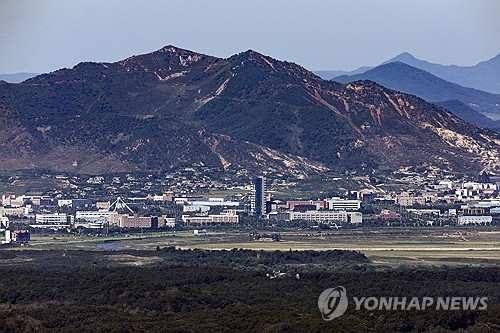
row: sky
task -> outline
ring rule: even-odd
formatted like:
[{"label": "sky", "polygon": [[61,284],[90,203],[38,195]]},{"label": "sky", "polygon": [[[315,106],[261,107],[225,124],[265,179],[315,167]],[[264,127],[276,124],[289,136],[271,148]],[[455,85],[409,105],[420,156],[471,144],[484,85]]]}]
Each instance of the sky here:
[{"label": "sky", "polygon": [[62,68],[70,68],[82,61],[113,62],[135,55],[152,52],[166,45],[171,45],[210,55],[226,58],[234,54],[251,49],[278,59],[295,62],[310,70],[352,70],[362,66],[375,66],[405,51],[420,59],[443,64],[472,65],[500,54],[500,1],[496,0],[256,0],[249,1],[231,0],[143,0],[139,1],[117,0],[0,0],[0,73],[7,74],[21,72],[46,73]]}]

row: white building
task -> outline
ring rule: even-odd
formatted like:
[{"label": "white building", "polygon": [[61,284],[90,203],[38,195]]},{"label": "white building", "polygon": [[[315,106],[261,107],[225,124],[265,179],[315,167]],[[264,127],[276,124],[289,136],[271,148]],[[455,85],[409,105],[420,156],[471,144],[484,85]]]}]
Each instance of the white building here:
[{"label": "white building", "polygon": [[474,190],[483,192],[484,191],[494,191],[498,189],[496,184],[488,183],[467,182],[466,182],[464,184],[463,182],[462,188],[466,188]]},{"label": "white building", "polygon": [[60,229],[68,227],[75,222],[73,216],[68,215],[64,213],[52,213],[50,214],[37,214],[35,217],[35,224],[30,226],[36,228],[43,228]]},{"label": "white building", "polygon": [[109,216],[112,215],[117,215],[118,213],[119,212],[104,210],[100,210],[98,211],[77,211],[76,214],[76,219],[77,221],[81,220],[89,222],[105,222],[107,221]]},{"label": "white building", "polygon": [[57,202],[58,206],[61,207],[67,206],[68,207],[72,207],[73,201],[72,199],[58,199]]},{"label": "white building", "polygon": [[209,212],[211,208],[210,206],[202,205],[183,205],[183,212],[200,212],[204,213]]},{"label": "white building", "polygon": [[290,220],[301,220],[321,222],[331,222],[354,223],[362,223],[362,213],[358,212],[340,211],[333,211],[323,210],[321,211],[313,210],[303,212],[295,211],[290,212]]},{"label": "white building", "polygon": [[170,217],[162,216],[163,224],[165,227],[174,228],[176,224],[176,219],[174,217]]},{"label": "white building", "polygon": [[459,216],[458,219],[458,225],[478,224],[488,224],[492,222],[492,216],[467,216],[463,215],[465,216]]},{"label": "white building", "polygon": [[327,199],[328,209],[331,210],[345,210],[349,211],[358,210],[361,208],[361,200],[356,200],[342,199],[339,197],[332,197],[331,199]]},{"label": "white building", "polygon": [[194,206],[209,206],[230,207],[235,207],[239,206],[239,202],[228,201],[224,201],[222,198],[219,200],[212,200],[215,199],[219,199],[217,198],[209,198],[209,200],[189,201],[186,204]]},{"label": "white building", "polygon": [[217,215],[199,216],[192,217],[187,215],[182,215],[182,220],[185,225],[207,225],[225,223],[239,223],[239,216],[232,212],[228,213],[222,213]]},{"label": "white building", "polygon": [[96,205],[97,209],[102,210],[109,210],[109,208],[111,204],[111,202],[109,201],[105,201],[99,202],[100,201],[96,202]]},{"label": "white building", "polygon": [[441,211],[438,209],[407,209],[408,212],[417,215],[432,215],[439,216],[441,215]]}]

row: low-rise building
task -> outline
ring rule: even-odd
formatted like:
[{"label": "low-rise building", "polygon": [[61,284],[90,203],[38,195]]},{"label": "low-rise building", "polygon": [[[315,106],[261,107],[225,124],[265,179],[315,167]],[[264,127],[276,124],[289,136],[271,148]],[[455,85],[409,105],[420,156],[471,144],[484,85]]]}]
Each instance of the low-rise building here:
[{"label": "low-rise building", "polygon": [[294,211],[290,212],[290,220],[300,220],[320,222],[331,222],[354,223],[362,223],[362,213],[358,212],[346,211],[322,210],[318,211],[316,210],[304,211],[306,212]]},{"label": "low-rise building", "polygon": [[57,205],[60,207],[65,207],[63,206],[72,207],[77,207],[88,206],[92,204],[92,201],[88,199],[58,199],[57,201]]},{"label": "low-rise building", "polygon": [[407,192],[403,192],[397,196],[396,199],[397,204],[401,206],[412,206],[416,204],[424,205],[426,202],[426,198],[423,196],[416,196],[412,193]]},{"label": "low-rise building", "polygon": [[408,212],[417,215],[421,216],[422,215],[432,215],[439,216],[441,215],[441,211],[438,209],[407,209]]},{"label": "low-rise building", "polygon": [[228,213],[223,213],[216,215],[198,216],[194,216],[182,215],[182,220],[184,224],[188,226],[197,225],[201,225],[224,224],[233,224],[239,222],[239,216],[232,212],[226,212]]},{"label": "low-rise building", "polygon": [[5,229],[9,227],[9,218],[5,216],[0,216],[0,229]]},{"label": "low-rise building", "polygon": [[287,203],[286,207],[290,210],[301,210],[300,207],[309,207],[314,206],[316,210],[325,209],[329,208],[328,207],[326,200],[318,200],[316,201],[311,200],[307,201],[287,201]]},{"label": "low-rise building", "polygon": [[29,207],[15,207],[17,208],[4,207],[3,210],[3,214],[6,216],[14,216],[18,217],[25,216],[29,214]]},{"label": "low-rise building", "polygon": [[12,243],[28,243],[30,240],[30,231],[28,230],[16,230],[12,231],[7,229],[5,232],[5,241],[1,241],[5,244]]},{"label": "low-rise building", "polygon": [[342,199],[339,197],[332,197],[331,199],[327,199],[327,207],[329,210],[346,211],[352,211],[359,210],[361,207],[361,200],[346,199]]},{"label": "low-rise building", "polygon": [[98,210],[109,210],[111,203],[110,201],[99,201],[95,203]]},{"label": "low-rise building", "polygon": [[61,229],[68,228],[75,222],[73,216],[62,213],[52,213],[50,214],[36,214],[35,219],[35,224],[30,225],[31,227],[36,228]]},{"label": "low-rise building", "polygon": [[176,221],[175,217],[171,217],[163,216],[162,219],[163,222],[162,225],[168,228],[174,228],[176,225]]},{"label": "low-rise building", "polygon": [[119,219],[119,227],[126,228],[145,228],[158,229],[158,217],[154,216],[148,217],[143,217],[136,215],[122,215]]},{"label": "low-rise building", "polygon": [[209,212],[211,208],[210,206],[200,205],[183,205],[183,212],[199,212],[204,213]]},{"label": "low-rise building", "polygon": [[478,224],[488,224],[492,222],[492,216],[470,216],[464,215],[458,217],[458,221],[457,224],[459,225]]},{"label": "low-rise building", "polygon": [[485,209],[481,207],[477,207],[464,205],[464,206],[461,207],[461,213],[464,215],[482,215],[485,213]]},{"label": "low-rise building", "polygon": [[101,210],[97,211],[77,211],[76,214],[76,220],[79,221],[84,220],[82,221],[93,222],[105,222],[107,221],[109,216],[112,215],[118,215],[118,213],[114,211],[104,210]]}]

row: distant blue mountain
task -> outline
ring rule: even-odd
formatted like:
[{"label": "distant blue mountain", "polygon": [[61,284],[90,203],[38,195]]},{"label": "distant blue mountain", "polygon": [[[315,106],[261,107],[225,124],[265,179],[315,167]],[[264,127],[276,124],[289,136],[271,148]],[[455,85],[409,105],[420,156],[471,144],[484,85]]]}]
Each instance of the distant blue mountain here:
[{"label": "distant blue mountain", "polygon": [[365,72],[373,68],[373,67],[364,66],[359,68],[352,71],[333,70],[315,71],[313,73],[326,80],[330,80],[336,77],[344,75],[351,75],[360,74]]},{"label": "distant blue mountain", "polygon": [[[481,62],[473,66],[441,65],[422,60],[416,58],[408,52],[404,52],[391,59],[381,63],[386,64],[393,62],[401,62],[423,70],[436,76],[442,79],[465,87],[472,88],[495,94],[500,94],[500,54],[486,61]],[[365,66],[352,71],[329,70],[317,71],[313,72],[324,79],[329,80],[342,75],[352,75],[361,74],[374,68]]]},{"label": "distant blue mountain", "polygon": [[462,86],[477,89],[496,94],[500,93],[500,54],[486,61],[481,62],[473,66],[441,65],[418,59],[409,53],[405,52],[383,63],[384,64],[392,62],[401,62],[426,71],[438,77],[450,82],[458,84]]},{"label": "distant blue mountain", "polygon": [[0,80],[2,80],[11,83],[19,83],[36,76],[40,74],[36,73],[30,73],[20,72],[22,73],[6,74],[0,74]]},{"label": "distant blue mountain", "polygon": [[[459,101],[472,110],[486,116],[492,120],[496,120],[500,119],[500,95],[490,93],[470,88],[463,87],[457,84],[446,81],[432,74],[420,69],[401,62],[390,62],[374,68],[361,74],[347,76],[347,75],[337,77],[332,80],[345,83],[361,80],[370,80],[392,89],[412,94],[420,97],[430,102],[438,102]],[[459,111],[456,102],[448,105],[448,110],[454,112],[453,107],[457,107],[458,116],[480,126],[485,126],[485,119],[477,116],[472,116],[472,118],[465,119],[463,106]],[[488,127],[496,127],[498,124],[489,124]],[[471,121],[473,117],[478,121]]]}]

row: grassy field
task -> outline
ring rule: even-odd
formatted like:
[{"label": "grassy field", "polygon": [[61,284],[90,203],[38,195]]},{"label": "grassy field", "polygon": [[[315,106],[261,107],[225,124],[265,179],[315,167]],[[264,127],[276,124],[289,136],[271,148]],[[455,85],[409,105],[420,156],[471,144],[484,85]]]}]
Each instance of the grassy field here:
[{"label": "grassy field", "polygon": [[[281,242],[253,240],[248,231],[212,232],[197,236],[192,231],[162,232],[139,234],[130,234],[106,237],[57,235],[32,235],[32,242],[23,248],[31,249],[106,250],[132,249],[137,250],[153,250],[159,247],[174,246],[184,249],[229,249],[238,248],[260,250],[327,250],[338,249],[360,251],[376,264],[395,266],[402,265],[500,265],[500,230],[466,231],[462,229],[436,229],[365,228],[341,230],[280,232]],[[3,247],[5,251],[11,247]]]}]

